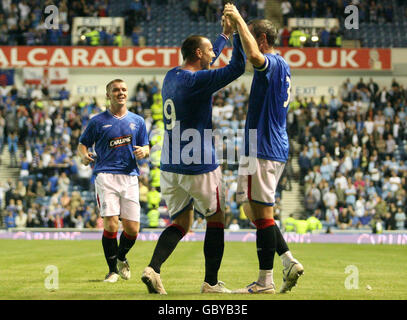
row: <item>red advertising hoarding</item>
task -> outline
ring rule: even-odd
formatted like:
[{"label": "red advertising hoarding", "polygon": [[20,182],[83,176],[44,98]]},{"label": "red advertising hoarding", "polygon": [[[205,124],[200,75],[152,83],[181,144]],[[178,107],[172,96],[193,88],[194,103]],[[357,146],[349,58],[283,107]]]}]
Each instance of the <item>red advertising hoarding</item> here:
[{"label": "red advertising hoarding", "polygon": [[[42,46],[38,47],[20,46],[1,46],[0,51],[0,68],[44,67],[93,68],[171,68],[183,63],[179,47],[120,47],[62,47]],[[360,49],[336,48],[276,48],[277,52],[284,57],[292,69],[316,69],[381,70],[392,70],[391,55],[391,49],[365,48]],[[225,48],[214,67],[221,67],[226,65],[231,58],[232,48]]]}]

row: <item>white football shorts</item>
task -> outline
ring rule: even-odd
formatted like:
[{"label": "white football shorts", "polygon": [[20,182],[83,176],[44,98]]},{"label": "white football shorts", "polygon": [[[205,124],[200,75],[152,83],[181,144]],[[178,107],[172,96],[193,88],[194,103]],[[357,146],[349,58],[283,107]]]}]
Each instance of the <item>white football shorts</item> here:
[{"label": "white football shorts", "polygon": [[273,206],[275,202],[275,194],[279,180],[284,170],[285,164],[281,162],[251,157],[241,157],[239,165],[238,184],[236,194],[236,199],[239,204],[248,201],[252,201],[269,206]]},{"label": "white football shorts", "polygon": [[98,173],[95,182],[96,201],[100,212],[101,217],[110,216],[118,216],[125,219],[138,222],[140,221],[139,185],[137,176],[133,176],[121,174],[102,173]]},{"label": "white football shorts", "polygon": [[206,218],[214,214],[219,210],[224,211],[225,205],[225,199],[221,168],[219,167],[215,170],[207,173],[195,175],[187,175],[169,172],[165,171],[161,171],[161,175],[160,179],[162,196],[166,203],[171,219],[175,219],[177,215],[183,211],[192,202],[195,210]]}]

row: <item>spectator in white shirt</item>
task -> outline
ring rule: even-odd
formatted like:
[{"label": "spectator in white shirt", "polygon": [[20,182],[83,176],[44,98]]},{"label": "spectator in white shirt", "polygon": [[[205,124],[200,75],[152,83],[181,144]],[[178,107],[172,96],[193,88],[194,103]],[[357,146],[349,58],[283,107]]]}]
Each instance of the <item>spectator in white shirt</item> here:
[{"label": "spectator in white shirt", "polygon": [[233,231],[237,231],[240,230],[240,227],[238,223],[237,219],[233,219],[230,225],[229,226],[229,230]]},{"label": "spectator in white shirt", "polygon": [[337,222],[339,214],[338,209],[332,206],[326,210],[325,218],[326,222],[326,223],[328,227],[332,227],[337,225]]},{"label": "spectator in white shirt", "polygon": [[399,206],[398,209],[397,213],[395,214],[396,228],[398,230],[404,230],[405,228],[406,216],[404,212],[402,207]]},{"label": "spectator in white shirt", "polygon": [[284,26],[287,26],[288,24],[288,19],[291,14],[292,10],[292,6],[290,2],[288,0],[284,0],[281,4],[281,10],[283,17],[283,22]]},{"label": "spectator in white shirt", "polygon": [[36,99],[41,100],[43,98],[43,94],[41,89],[40,89],[38,85],[36,85],[34,89],[31,93],[31,99],[33,99],[38,98]]},{"label": "spectator in white shirt", "polygon": [[393,170],[391,174],[391,176],[389,180],[391,187],[391,191],[394,192],[398,191],[401,186],[401,182],[402,182],[400,177],[398,176],[397,175],[396,171]]},{"label": "spectator in white shirt", "polygon": [[338,201],[338,199],[334,189],[334,187],[330,187],[329,191],[323,196],[323,201],[325,205],[325,207],[329,208],[330,207],[336,208]]},{"label": "spectator in white shirt", "polygon": [[340,187],[340,189],[345,190],[347,189],[348,185],[346,177],[339,171],[338,170],[337,176],[334,183],[336,187]]},{"label": "spectator in white shirt", "polygon": [[23,209],[19,209],[19,210],[18,214],[15,219],[16,227],[19,228],[24,228],[26,227],[27,219],[27,215],[28,214],[24,213]]},{"label": "spectator in white shirt", "polygon": [[257,12],[258,18],[263,19],[265,16],[265,10],[266,0],[257,0]]},{"label": "spectator in white shirt", "polygon": [[1,87],[0,85],[0,96],[2,97],[6,97],[8,94],[10,90],[10,87],[7,87],[4,83]]}]

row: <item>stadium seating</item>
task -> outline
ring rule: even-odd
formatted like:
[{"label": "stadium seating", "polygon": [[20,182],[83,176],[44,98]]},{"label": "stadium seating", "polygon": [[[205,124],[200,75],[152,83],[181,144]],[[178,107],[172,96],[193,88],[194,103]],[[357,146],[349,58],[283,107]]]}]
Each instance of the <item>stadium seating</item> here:
[{"label": "stadium seating", "polygon": [[[207,21],[204,13],[200,12],[194,19],[189,11],[189,0],[176,1],[175,4],[168,5],[163,1],[141,1],[144,5],[144,11],[142,15],[135,14],[132,10],[133,0],[124,0],[122,1],[108,1],[108,16],[113,17],[124,17],[126,25],[126,35],[130,36],[132,28],[137,25],[141,27],[141,34],[146,40],[146,46],[161,46],[168,47],[179,46],[186,37],[192,33],[205,35],[213,41],[221,30],[219,12]],[[362,47],[407,47],[407,22],[406,15],[407,5],[405,1],[393,0],[386,1],[385,7],[390,4],[392,8],[392,13],[387,13],[385,9],[377,20],[370,19],[369,14],[370,0],[361,0],[359,6],[360,14],[359,29],[346,30],[343,21],[343,9],[338,9],[337,15],[340,20],[340,31],[344,40],[359,40]],[[27,31],[17,37],[12,31],[0,38],[1,44],[6,45],[13,44],[17,45],[32,44],[46,45],[52,43],[44,32],[29,36]],[[68,45],[70,37],[69,33],[59,38],[59,45]],[[302,18],[309,15],[301,9],[296,9],[293,16]],[[251,2],[246,0],[233,1],[239,9]],[[71,18],[83,13],[74,11],[81,9],[71,7]],[[325,17],[326,12],[318,7],[317,13],[321,18]],[[317,1],[321,4],[332,3],[337,1]],[[290,0],[293,6],[298,1]],[[3,27],[7,28],[7,24],[3,23]],[[0,7],[0,13],[4,13]],[[255,17],[246,17],[250,19]],[[5,22],[7,17],[6,13]]]},{"label": "stadium seating", "polygon": [[[221,30],[219,22],[207,22],[204,16],[199,16],[196,20],[192,20],[186,8],[187,1],[180,1],[171,7],[151,1],[151,20],[140,21],[140,26],[149,46],[180,46],[183,39],[192,33],[206,35],[213,40]],[[404,17],[405,7],[398,6],[398,2],[392,0],[394,11],[394,18],[391,22],[377,23],[362,21],[358,30],[343,30],[345,39],[359,39],[364,47],[407,47],[407,21]],[[32,172],[27,176],[23,176],[19,179],[27,186],[29,180],[42,180],[46,195],[37,197],[35,201],[41,207],[48,208],[54,194],[47,187],[51,173],[46,170],[40,174]],[[401,119],[402,132],[392,155],[397,162],[407,161],[407,133],[405,113],[402,109],[405,105],[397,110],[400,114],[404,113],[404,118]],[[68,195],[71,196],[78,192],[85,205],[95,203],[95,195],[94,190],[85,188],[71,180],[68,190]],[[234,129],[243,128],[244,122],[245,107],[236,107],[237,103],[232,98],[226,99],[231,96],[221,89],[218,94],[222,105],[214,104],[214,108],[223,108],[225,102],[233,104],[239,114],[235,114],[239,123]],[[110,16],[124,16],[128,11],[132,2],[131,0],[123,0],[110,7]],[[231,115],[227,118],[214,120],[214,128],[231,128],[233,120]],[[233,188],[229,188],[228,204],[233,216],[238,216],[238,208],[233,198]],[[235,186],[237,173],[236,168],[232,166],[226,166],[232,173],[227,187]],[[298,133],[304,131],[305,124],[294,132],[290,132],[290,136],[298,138]],[[146,119],[150,113],[149,106],[143,106],[143,110],[139,110],[139,114],[144,112]],[[12,192],[14,187],[10,187],[11,191],[8,196],[18,199],[18,195]],[[37,162],[33,161],[32,168],[37,171]],[[310,109],[314,108],[304,104],[302,109]],[[404,88],[403,90],[404,104],[407,94]],[[296,109],[294,102],[290,107],[290,111]],[[24,199],[24,205],[28,207],[29,200]],[[6,103],[6,96],[2,96],[2,103]],[[19,148],[26,148],[22,140]],[[312,161],[321,162],[322,159],[311,159]],[[76,145],[71,145],[71,151],[75,150]],[[146,174],[146,185],[148,185],[148,174]],[[378,107],[370,106],[376,112]],[[242,94],[247,100],[247,92]],[[8,190],[6,186],[0,186],[4,190]],[[54,155],[57,149],[52,146]],[[28,139],[29,144],[33,143],[32,139]],[[370,102],[378,98],[371,97]],[[56,146],[60,141],[53,142]],[[367,171],[366,178],[371,174]],[[382,190],[378,189],[379,194],[382,194]],[[161,205],[166,206],[162,199]],[[75,112],[81,112],[79,107]],[[67,118],[67,108],[64,115]],[[350,177],[354,178],[353,171]],[[329,132],[329,127],[324,128]],[[45,146],[45,141],[40,142]],[[332,181],[327,182],[332,186]],[[353,99],[347,103],[353,103]],[[383,181],[383,175],[379,178]],[[23,103],[28,106],[27,102]]]},{"label": "stadium seating", "polygon": [[175,5],[169,6],[165,6],[157,4],[154,1],[151,5],[151,13],[152,19],[149,21],[142,21],[139,26],[143,29],[142,34],[146,39],[146,45],[149,46],[158,46],[156,45],[167,47],[179,46],[186,37],[191,34],[203,34],[213,41],[222,30],[219,21],[215,22],[207,22],[204,16],[198,16],[198,21],[193,21],[187,9],[185,1],[178,1]]},{"label": "stadium seating", "polygon": [[[406,15],[407,3],[405,2],[394,0],[390,0],[385,2],[379,1],[375,1],[377,5],[380,3],[384,6],[390,5],[392,8],[392,14],[387,14],[385,9],[381,15],[378,15],[378,20],[370,19],[369,14],[371,3],[371,1],[365,0],[361,0],[359,6],[359,29],[346,29],[341,16],[341,12],[343,15],[343,10],[339,10],[337,13],[340,20],[340,30],[343,36],[343,40],[359,40],[362,47],[382,48],[397,47],[407,47],[407,22]],[[294,14],[297,17],[304,17],[304,12],[297,8]],[[322,9],[319,17],[323,18],[325,13]],[[294,7],[296,1],[290,1]]]}]

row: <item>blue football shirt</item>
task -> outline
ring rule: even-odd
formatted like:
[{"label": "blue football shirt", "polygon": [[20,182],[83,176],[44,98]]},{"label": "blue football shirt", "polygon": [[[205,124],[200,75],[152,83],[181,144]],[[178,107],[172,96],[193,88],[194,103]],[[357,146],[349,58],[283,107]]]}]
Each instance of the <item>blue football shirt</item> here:
[{"label": "blue football shirt", "polygon": [[108,109],[90,119],[87,126],[78,141],[89,148],[94,145],[97,156],[94,171],[95,174],[102,172],[116,174],[139,175],[139,170],[134,152],[133,146],[144,146],[149,144],[145,123],[143,118],[129,111],[124,116],[120,117],[115,116]]},{"label": "blue football shirt", "polygon": [[[176,67],[167,72],[163,84],[162,90],[164,123],[165,132],[161,157],[160,170],[189,175],[206,173],[215,170],[219,165],[215,155],[214,142],[212,138],[212,94],[230,83],[244,73],[246,58],[238,35],[234,35],[232,57],[230,63],[225,67],[217,69],[202,70],[193,72]],[[221,53],[218,46],[219,41],[215,41],[214,46],[214,53]]]},{"label": "blue football shirt", "polygon": [[[282,162],[287,162],[289,151],[289,141],[286,129],[286,121],[289,105],[291,85],[291,77],[289,65],[279,54],[265,54],[265,61],[264,65],[258,68],[254,68],[254,75],[251,87],[248,109],[245,126],[245,155],[257,156],[257,158]],[[257,143],[249,142],[249,130],[257,129]],[[256,146],[257,150],[253,147]]]}]

